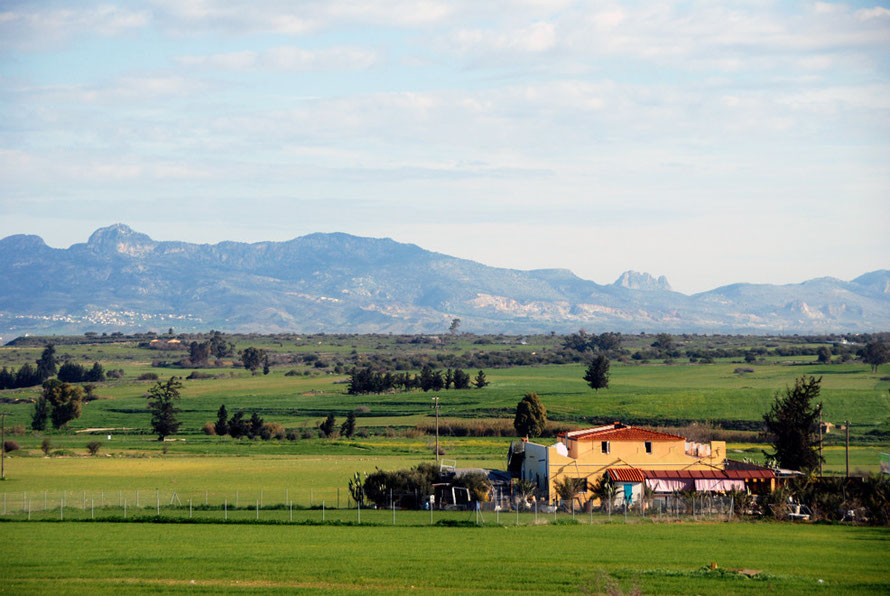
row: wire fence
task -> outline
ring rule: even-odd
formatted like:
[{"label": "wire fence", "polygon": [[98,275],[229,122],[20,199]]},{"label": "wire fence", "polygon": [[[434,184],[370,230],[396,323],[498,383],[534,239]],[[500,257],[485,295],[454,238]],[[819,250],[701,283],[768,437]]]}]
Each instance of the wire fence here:
[{"label": "wire fence", "polygon": [[[607,501],[596,506],[576,500],[566,500],[553,503],[522,501],[514,496],[498,494],[492,500],[442,508],[430,507],[428,497],[418,500],[418,495],[394,493],[379,507],[355,502],[345,489],[274,489],[219,491],[186,491],[142,489],[18,492],[3,492],[0,514],[4,519],[20,521],[153,520],[202,522],[333,523],[387,525],[429,525],[439,523],[518,525],[557,523],[602,523],[614,521],[731,519],[736,516],[733,496],[710,494],[659,496],[636,502]],[[409,497],[424,504],[420,507],[401,508]]]}]

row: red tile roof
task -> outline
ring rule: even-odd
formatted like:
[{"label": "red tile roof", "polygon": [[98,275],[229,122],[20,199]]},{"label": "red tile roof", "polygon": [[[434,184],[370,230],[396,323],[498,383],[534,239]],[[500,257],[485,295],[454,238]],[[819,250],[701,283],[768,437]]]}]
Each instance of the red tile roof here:
[{"label": "red tile roof", "polygon": [[613,481],[628,482],[641,482],[646,479],[672,479],[676,480],[701,479],[729,479],[742,480],[775,478],[775,474],[770,470],[765,469],[755,470],[647,470],[635,468],[610,468],[606,470]]},{"label": "red tile roof", "polygon": [[643,471],[633,468],[609,468],[607,471],[612,480],[618,482],[643,482],[645,478]]},{"label": "red tile roof", "polygon": [[605,440],[612,441],[671,441],[686,440],[681,436],[624,425],[617,422],[611,425],[562,433],[560,435],[572,440],[587,441]]}]

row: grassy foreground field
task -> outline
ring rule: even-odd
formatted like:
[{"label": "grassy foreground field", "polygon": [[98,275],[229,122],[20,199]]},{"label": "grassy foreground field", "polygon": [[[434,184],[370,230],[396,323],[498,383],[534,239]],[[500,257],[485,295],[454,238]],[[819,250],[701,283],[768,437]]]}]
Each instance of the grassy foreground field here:
[{"label": "grassy foreground field", "polygon": [[[638,589],[644,593],[703,594],[765,593],[798,594],[887,593],[890,589],[890,533],[887,529],[757,523],[707,524],[625,524],[461,528],[204,525],[33,522],[0,524],[6,543],[20,546],[8,549],[0,573],[0,591],[11,594],[229,593],[353,592],[398,593],[413,590],[437,593],[613,593]],[[751,578],[729,571],[737,568],[761,572],[759,577]],[[718,563],[718,571],[703,570],[711,561]]]}]

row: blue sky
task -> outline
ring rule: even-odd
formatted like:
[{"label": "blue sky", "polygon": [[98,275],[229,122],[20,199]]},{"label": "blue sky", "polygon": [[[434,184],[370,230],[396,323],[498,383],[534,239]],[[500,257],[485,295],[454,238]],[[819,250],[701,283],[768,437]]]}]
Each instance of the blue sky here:
[{"label": "blue sky", "polygon": [[826,275],[849,279],[869,270],[890,267],[890,10],[887,3],[753,2],[388,1],[266,2],[160,0],[148,2],[0,2],[0,237],[18,233],[38,234],[56,248],[84,241],[95,228],[120,221],[157,239],[200,242],[282,240],[322,230],[393,239],[493,265],[527,269],[561,266],[600,283],[610,283],[626,268],[666,275],[676,290],[691,293],[738,281],[785,283]]}]

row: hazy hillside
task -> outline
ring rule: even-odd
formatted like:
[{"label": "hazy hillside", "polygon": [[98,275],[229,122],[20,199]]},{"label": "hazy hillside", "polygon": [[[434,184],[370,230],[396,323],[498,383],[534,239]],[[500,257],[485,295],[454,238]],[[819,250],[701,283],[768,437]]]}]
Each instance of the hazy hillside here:
[{"label": "hazy hillside", "polygon": [[86,243],[63,249],[50,248],[37,236],[16,235],[0,240],[0,333],[6,340],[20,334],[176,328],[180,330],[216,328],[235,331],[443,332],[453,317],[462,318],[461,330],[519,332],[574,331],[581,327],[596,331],[783,332],[868,331],[890,328],[890,270],[874,271],[849,282],[826,277],[792,285],[735,284],[692,296],[671,291],[668,280],[628,270],[611,285],[600,285],[559,269],[523,271],[490,267],[385,239],[362,238],[343,234],[312,234],[285,242],[197,244],[156,241],[121,224],[97,230]]}]

